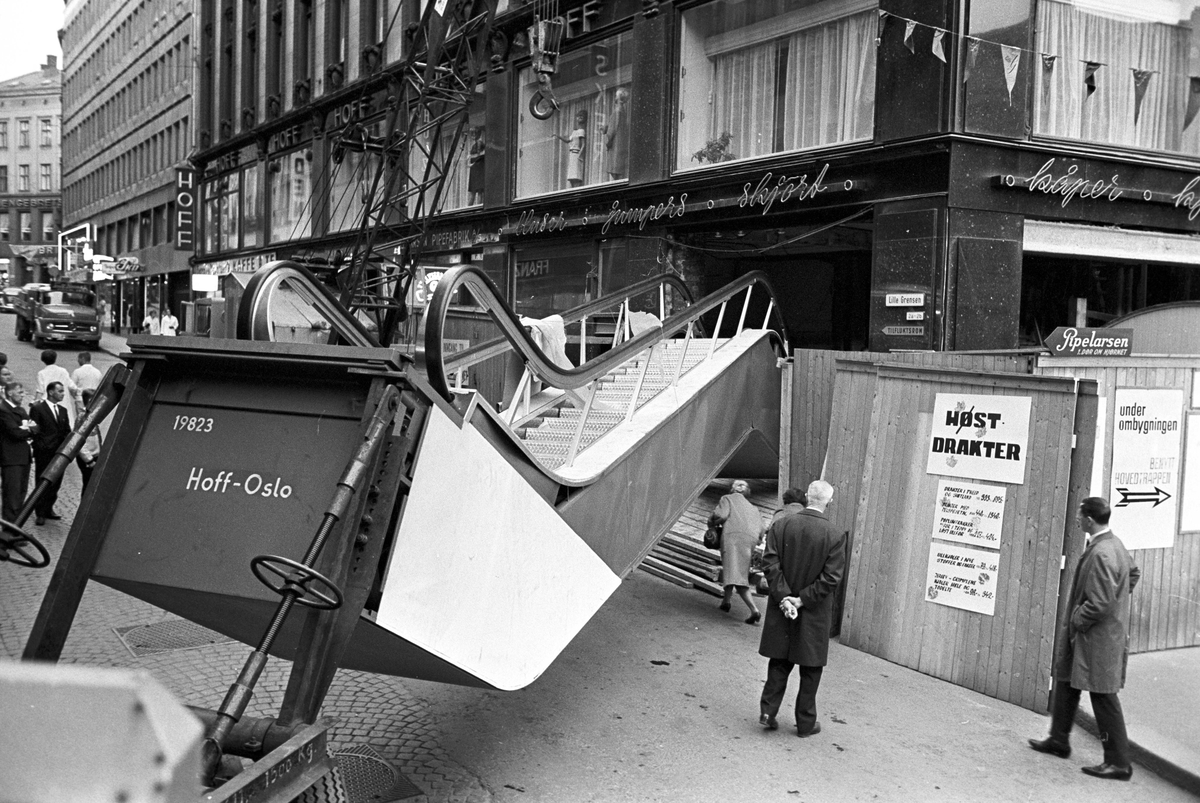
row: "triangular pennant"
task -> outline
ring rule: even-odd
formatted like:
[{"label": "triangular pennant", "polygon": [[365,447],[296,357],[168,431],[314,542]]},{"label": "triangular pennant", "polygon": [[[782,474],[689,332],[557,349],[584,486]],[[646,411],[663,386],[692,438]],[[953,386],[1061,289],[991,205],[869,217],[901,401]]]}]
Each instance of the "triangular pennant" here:
[{"label": "triangular pennant", "polygon": [[916,22],[912,20],[906,20],[906,27],[904,37],[904,43],[911,53],[915,54],[915,48],[912,37],[916,24]]},{"label": "triangular pennant", "polygon": [[1189,91],[1183,126],[1185,131],[1200,111],[1200,77],[1189,77]]},{"label": "triangular pennant", "polygon": [[1134,123],[1136,127],[1140,115],[1140,111],[1149,83],[1154,71],[1143,70],[1135,68],[1132,69],[1135,93],[1135,102]]},{"label": "triangular pennant", "polygon": [[1001,45],[1001,50],[1010,107],[1012,103],[1012,94],[1021,58],[1021,48],[1009,45]]},{"label": "triangular pennant", "polygon": [[1095,75],[1099,68],[1104,65],[1098,62],[1088,61],[1085,64],[1084,82],[1086,87],[1086,94],[1085,99],[1093,94],[1096,90],[1096,84]]},{"label": "triangular pennant", "polygon": [[963,74],[963,84],[968,82],[978,56],[981,40],[968,37],[967,50]]},{"label": "triangular pennant", "polygon": [[947,62],[944,49],[944,38],[946,31],[935,27],[934,32],[932,46],[931,50],[933,55],[944,63]]},{"label": "triangular pennant", "polygon": [[1056,55],[1042,53],[1041,56],[1043,70],[1049,72],[1053,71],[1058,56]]},{"label": "triangular pennant", "polygon": [[886,26],[886,21],[889,16],[889,12],[882,10],[878,10],[878,17],[877,34],[875,39],[875,43],[877,47],[879,46]]}]

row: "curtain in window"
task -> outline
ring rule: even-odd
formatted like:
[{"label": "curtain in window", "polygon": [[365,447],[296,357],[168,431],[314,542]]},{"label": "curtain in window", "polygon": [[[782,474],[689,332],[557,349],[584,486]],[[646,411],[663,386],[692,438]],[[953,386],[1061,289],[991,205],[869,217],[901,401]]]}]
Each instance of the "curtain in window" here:
[{"label": "curtain in window", "polygon": [[[1038,51],[1057,57],[1049,67],[1044,62],[1036,66],[1040,72],[1037,91],[1036,131],[1040,134],[1156,150],[1197,152],[1197,133],[1190,130],[1185,145],[1182,128],[1188,89],[1186,69],[1190,30],[1169,24],[1119,20],[1081,11],[1072,6],[1048,0],[1038,4]],[[1134,68],[1153,72],[1135,125]],[[1103,64],[1095,75],[1096,91],[1089,97],[1084,83],[1086,60]]]},{"label": "curtain in window", "polygon": [[873,130],[875,71],[875,39],[878,14],[874,9],[797,32],[788,39],[789,61],[785,87],[784,146],[786,150],[809,148],[871,138]]},{"label": "curtain in window", "polygon": [[712,99],[712,118],[710,130],[714,139],[727,132],[732,136],[728,152],[735,158],[740,159],[774,153],[776,74],[778,42],[770,43],[743,49],[720,55],[713,60]]}]

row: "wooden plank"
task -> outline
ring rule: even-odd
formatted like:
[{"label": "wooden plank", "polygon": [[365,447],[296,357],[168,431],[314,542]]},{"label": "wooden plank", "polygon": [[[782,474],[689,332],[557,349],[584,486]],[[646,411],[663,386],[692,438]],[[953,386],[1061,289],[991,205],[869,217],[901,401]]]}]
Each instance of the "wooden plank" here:
[{"label": "wooden plank", "polygon": [[638,566],[642,571],[669,582],[680,587],[690,589],[694,587],[693,583],[687,580],[681,579],[667,572],[658,569],[644,562]]},{"label": "wooden plank", "polygon": [[691,582],[696,588],[717,596],[723,596],[723,588],[718,584],[693,577],[671,565],[657,559],[652,556],[647,556],[641,565],[649,567],[668,574],[678,579]]}]

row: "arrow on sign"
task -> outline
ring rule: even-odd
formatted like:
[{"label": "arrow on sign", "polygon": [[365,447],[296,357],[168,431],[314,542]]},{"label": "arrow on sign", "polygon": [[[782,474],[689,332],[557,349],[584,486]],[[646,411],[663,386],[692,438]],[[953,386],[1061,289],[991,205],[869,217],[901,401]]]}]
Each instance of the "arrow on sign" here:
[{"label": "arrow on sign", "polygon": [[1143,491],[1131,491],[1127,488],[1119,487],[1116,490],[1120,493],[1122,498],[1116,505],[1116,507],[1123,507],[1137,503],[1146,503],[1153,502],[1154,507],[1171,498],[1170,494],[1162,490],[1156,486],[1153,492]]}]

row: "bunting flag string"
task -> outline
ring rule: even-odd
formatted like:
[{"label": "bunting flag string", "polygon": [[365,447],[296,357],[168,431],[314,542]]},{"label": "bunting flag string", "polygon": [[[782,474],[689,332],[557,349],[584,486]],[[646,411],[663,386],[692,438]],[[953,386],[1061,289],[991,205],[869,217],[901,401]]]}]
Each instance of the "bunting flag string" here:
[{"label": "bunting flag string", "polygon": [[1021,49],[1017,47],[1006,45],[1001,45],[1002,58],[1004,66],[1005,77],[1008,93],[1009,105],[1012,106],[1012,95],[1021,58]]},{"label": "bunting flag string", "polygon": [[[1027,53],[1039,57],[1042,68],[1042,90],[1044,94],[1050,89],[1054,71],[1061,56],[1018,46],[1005,44],[951,31],[904,17],[881,9],[878,13],[878,25],[875,42],[877,47],[881,45],[888,19],[892,17],[906,24],[902,43],[911,53],[916,54],[914,35],[917,28],[928,29],[932,32],[931,54],[944,63],[948,63],[945,50],[945,37],[948,32],[966,42],[963,63],[963,84],[969,82],[978,60],[981,46],[985,44],[999,49],[1008,93],[1010,107],[1023,53]],[[1160,71],[1131,67],[1134,96],[1134,126],[1138,124],[1141,111],[1152,77]],[[1200,113],[1200,76],[1189,76],[1186,108],[1182,127],[1185,131]],[[1084,66],[1085,101],[1096,92],[1098,73],[1107,63],[1086,59],[1078,59]]]},{"label": "bunting flag string", "polygon": [[935,28],[931,51],[934,56],[944,63],[947,63],[944,48],[944,38],[946,31],[939,28]]},{"label": "bunting flag string", "polygon": [[1134,124],[1136,126],[1138,122],[1143,101],[1151,78],[1156,72],[1154,71],[1131,68],[1133,75],[1135,95]]}]

